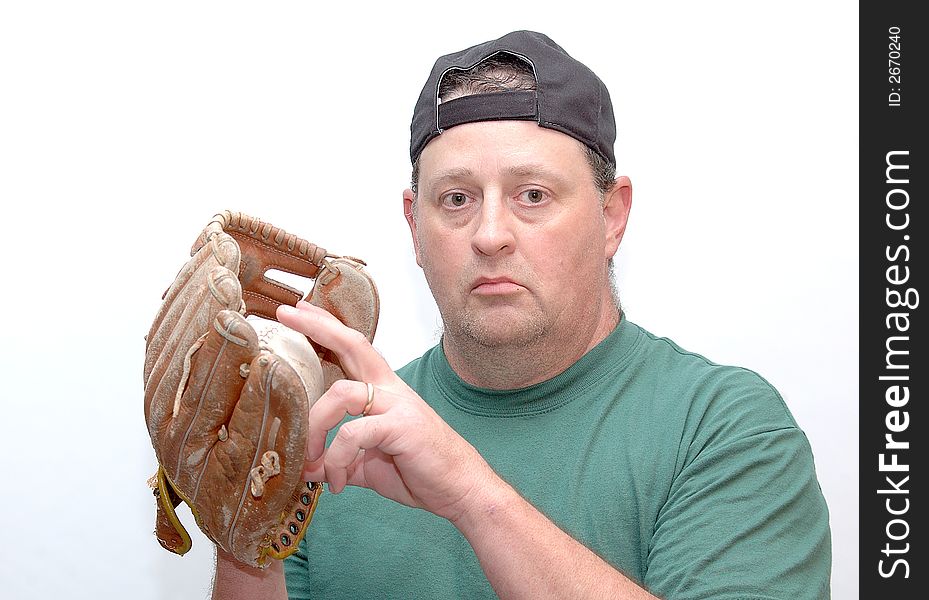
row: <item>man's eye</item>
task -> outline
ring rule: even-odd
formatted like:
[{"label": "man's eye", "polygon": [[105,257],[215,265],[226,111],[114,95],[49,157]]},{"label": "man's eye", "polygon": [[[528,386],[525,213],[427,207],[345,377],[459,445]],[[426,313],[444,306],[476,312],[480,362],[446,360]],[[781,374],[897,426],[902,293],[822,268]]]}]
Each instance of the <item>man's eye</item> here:
[{"label": "man's eye", "polygon": [[444,203],[452,207],[460,207],[466,204],[468,199],[466,195],[462,193],[452,193],[445,195]]},{"label": "man's eye", "polygon": [[525,202],[529,204],[539,204],[545,200],[545,194],[541,190],[535,189],[531,189],[525,191],[520,194],[520,198]]}]

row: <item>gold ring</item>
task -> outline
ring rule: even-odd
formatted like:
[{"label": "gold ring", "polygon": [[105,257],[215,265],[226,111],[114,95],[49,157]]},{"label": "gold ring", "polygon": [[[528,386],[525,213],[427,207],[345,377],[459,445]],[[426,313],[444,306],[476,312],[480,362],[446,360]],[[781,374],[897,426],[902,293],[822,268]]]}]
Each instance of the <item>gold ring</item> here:
[{"label": "gold ring", "polygon": [[370,383],[366,383],[367,391],[367,400],[365,405],[361,414],[362,417],[368,416],[372,407],[374,400],[374,385]]}]

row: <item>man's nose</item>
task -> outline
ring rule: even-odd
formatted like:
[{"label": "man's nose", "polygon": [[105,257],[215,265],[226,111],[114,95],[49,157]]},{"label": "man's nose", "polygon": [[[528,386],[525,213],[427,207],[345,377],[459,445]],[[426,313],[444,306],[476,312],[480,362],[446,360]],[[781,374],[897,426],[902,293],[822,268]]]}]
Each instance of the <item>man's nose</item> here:
[{"label": "man's nose", "polygon": [[506,253],[512,252],[515,248],[515,237],[513,229],[513,217],[505,198],[498,194],[486,195],[481,205],[476,226],[472,238],[472,246],[475,252],[482,255],[493,256],[501,252]]}]

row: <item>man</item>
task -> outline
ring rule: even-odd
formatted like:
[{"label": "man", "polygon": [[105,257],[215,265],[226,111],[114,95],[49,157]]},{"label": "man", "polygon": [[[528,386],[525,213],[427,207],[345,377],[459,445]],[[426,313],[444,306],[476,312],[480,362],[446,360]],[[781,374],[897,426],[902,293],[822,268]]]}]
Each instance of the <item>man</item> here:
[{"label": "man", "polygon": [[279,309],[280,320],[337,353],[349,378],[334,385],[312,408],[305,476],[329,486],[298,554],[266,572],[254,572],[219,555],[214,597],[284,596],[286,586],[291,598],[665,598],[821,598],[829,596],[830,547],[827,509],[816,480],[810,447],[777,392],[758,375],[743,369],[716,365],[634,325],[622,312],[611,281],[611,261],[621,242],[631,206],[631,183],[615,174],[615,126],[608,91],[598,78],[543,34],[515,33],[438,59],[417,103],[412,124],[413,187],[402,196],[415,250],[445,324],[441,343],[395,374],[363,337],[307,303]]}]

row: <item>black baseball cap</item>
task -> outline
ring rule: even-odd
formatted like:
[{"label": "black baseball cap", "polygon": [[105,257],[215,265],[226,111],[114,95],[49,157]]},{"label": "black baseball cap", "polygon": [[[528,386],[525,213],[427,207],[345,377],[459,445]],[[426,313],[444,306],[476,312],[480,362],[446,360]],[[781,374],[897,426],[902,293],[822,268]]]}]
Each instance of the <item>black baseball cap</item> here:
[{"label": "black baseball cap", "polygon": [[[540,126],[559,131],[575,138],[594,150],[610,163],[615,165],[614,146],[616,133],[614,115],[608,90],[601,80],[586,66],[573,58],[546,35],[530,31],[514,31],[500,38],[440,57],[435,64],[415,106],[411,127],[411,160],[415,161],[427,144],[444,130],[464,123],[493,120],[535,120]],[[518,90],[469,95],[441,102],[438,95],[439,87],[445,75],[454,70],[467,70],[499,53],[507,53],[529,62],[535,75],[537,89],[532,91]]]}]

